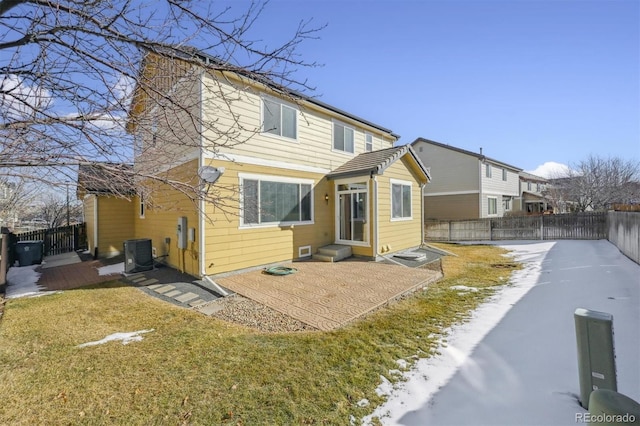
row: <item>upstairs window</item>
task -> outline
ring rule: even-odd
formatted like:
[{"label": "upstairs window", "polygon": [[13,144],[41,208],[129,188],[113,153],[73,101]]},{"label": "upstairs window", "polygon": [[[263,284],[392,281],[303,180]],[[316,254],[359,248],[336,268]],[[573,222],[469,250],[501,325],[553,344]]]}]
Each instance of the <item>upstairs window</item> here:
[{"label": "upstairs window", "polygon": [[367,152],[371,152],[373,149],[373,135],[368,133],[365,133],[365,151]]},{"label": "upstairs window", "polygon": [[339,151],[354,153],[354,129],[346,126],[340,123],[334,122],[333,127],[333,149]]},{"label": "upstairs window", "polygon": [[485,174],[487,178],[491,178],[492,177],[492,173],[491,166],[490,164],[486,164],[486,167]]},{"label": "upstairs window", "polygon": [[144,217],[145,219],[145,204],[144,195],[140,194],[139,197],[139,217],[143,219]]},{"label": "upstairs window", "polygon": [[502,171],[502,179],[503,181],[507,181],[507,173],[506,169],[503,168]]},{"label": "upstairs window", "polygon": [[297,139],[297,110],[294,108],[272,99],[263,98],[263,127],[262,132],[292,139]]}]

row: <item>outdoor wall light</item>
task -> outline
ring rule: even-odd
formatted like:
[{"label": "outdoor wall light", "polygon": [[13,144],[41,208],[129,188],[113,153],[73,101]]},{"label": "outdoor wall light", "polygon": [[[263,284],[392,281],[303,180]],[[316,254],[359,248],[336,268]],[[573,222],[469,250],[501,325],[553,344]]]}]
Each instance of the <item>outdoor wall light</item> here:
[{"label": "outdoor wall light", "polygon": [[329,203],[329,197],[328,193],[325,193],[325,197],[324,198],[327,204]]}]

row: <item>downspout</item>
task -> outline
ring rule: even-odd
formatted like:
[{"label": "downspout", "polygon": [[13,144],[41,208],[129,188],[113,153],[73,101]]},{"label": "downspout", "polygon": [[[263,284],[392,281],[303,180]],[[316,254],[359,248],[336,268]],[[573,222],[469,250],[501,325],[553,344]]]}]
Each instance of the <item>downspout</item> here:
[{"label": "downspout", "polygon": [[426,184],[421,184],[420,188],[421,188],[420,192],[421,196],[420,201],[421,199],[421,204],[420,209],[421,213],[420,218],[421,216],[421,241],[420,245],[422,246],[425,242],[425,236],[426,238],[425,229],[425,194]]},{"label": "downspout", "polygon": [[94,194],[93,196],[94,198],[94,233],[94,241],[93,254],[94,258],[97,258],[99,253],[98,252],[98,204],[99,200],[98,196]]},{"label": "downspout", "polygon": [[[199,202],[199,212],[198,216],[199,224],[199,267],[200,277],[204,278],[206,274],[206,264],[205,239],[206,235],[205,228],[205,212],[206,204],[204,199],[202,196]],[[205,88],[203,80],[204,80],[204,70],[202,70],[199,83],[200,84],[199,91],[199,101],[200,107],[199,116],[200,124],[199,135],[200,141],[199,145],[198,166],[198,172],[204,165],[204,145],[203,128],[202,124],[204,116],[203,93]]]},{"label": "downspout", "polygon": [[[206,223],[206,216],[205,211],[206,207],[206,203],[203,197],[199,201],[199,262],[200,276],[203,281],[208,284],[219,294],[224,297],[228,296],[231,294],[215,282],[211,277],[207,276],[206,269],[206,246],[205,241],[206,233],[205,229]],[[205,158],[204,154],[205,148],[205,140],[203,136],[203,124],[204,114],[203,95],[205,88],[204,82],[205,70],[202,70],[200,78],[200,86],[199,90],[200,102],[200,118],[200,138],[198,162],[198,171],[205,165]],[[207,57],[207,64],[210,62]]]},{"label": "downspout", "polygon": [[483,163],[482,160],[479,160],[479,190],[479,197],[478,201],[479,213],[479,218],[483,218],[482,204],[483,194],[483,187],[482,183],[483,167],[482,168]]},{"label": "downspout", "polygon": [[374,250],[373,254],[374,259],[377,259],[378,255],[379,245],[378,247],[379,229],[379,225],[378,202],[378,183],[376,175],[372,175],[371,178],[373,182],[373,198],[372,202],[373,208],[373,218],[374,222],[372,242]]}]

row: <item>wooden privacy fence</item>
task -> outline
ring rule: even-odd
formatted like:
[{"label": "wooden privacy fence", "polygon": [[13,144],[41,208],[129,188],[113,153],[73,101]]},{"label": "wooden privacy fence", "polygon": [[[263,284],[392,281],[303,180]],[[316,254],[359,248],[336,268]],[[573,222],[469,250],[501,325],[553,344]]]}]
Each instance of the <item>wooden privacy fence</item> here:
[{"label": "wooden privacy fence", "polygon": [[487,218],[470,220],[430,221],[425,221],[425,240],[430,241],[471,241],[494,240],[543,240],[566,239],[607,239],[607,212],[597,212],[595,213],[583,213],[531,216],[520,216],[496,218]]},{"label": "wooden privacy fence", "polygon": [[16,234],[18,241],[37,241],[42,240],[44,243],[44,256],[60,254],[74,251],[82,248],[86,248],[86,224],[80,224],[65,226],[54,228],[37,230]]}]

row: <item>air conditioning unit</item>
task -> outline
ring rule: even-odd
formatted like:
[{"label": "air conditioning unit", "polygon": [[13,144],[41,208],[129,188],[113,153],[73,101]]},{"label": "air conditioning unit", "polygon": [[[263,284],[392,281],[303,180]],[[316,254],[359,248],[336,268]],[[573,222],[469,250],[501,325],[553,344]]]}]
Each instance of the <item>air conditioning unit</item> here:
[{"label": "air conditioning unit", "polygon": [[153,269],[152,240],[150,239],[134,239],[124,241],[125,264],[124,269],[125,273],[134,273],[146,271]]}]

